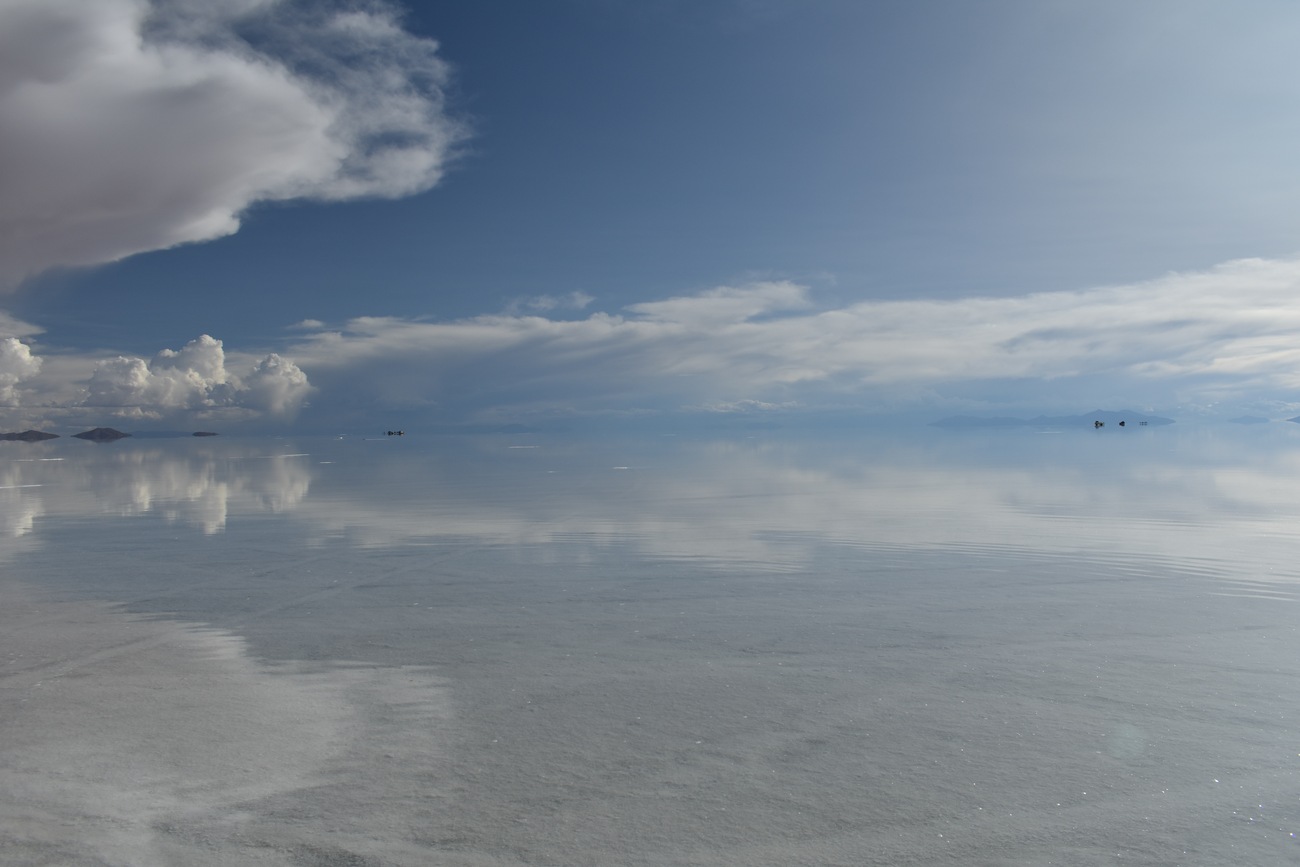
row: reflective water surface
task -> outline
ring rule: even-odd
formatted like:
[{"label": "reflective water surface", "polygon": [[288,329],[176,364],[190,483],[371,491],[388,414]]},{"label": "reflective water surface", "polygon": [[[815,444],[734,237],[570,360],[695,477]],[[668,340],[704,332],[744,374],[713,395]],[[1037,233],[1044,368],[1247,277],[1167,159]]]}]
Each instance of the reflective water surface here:
[{"label": "reflective water surface", "polygon": [[1300,638],[1295,627],[1300,586],[1300,425],[1047,433],[916,431],[894,436],[562,439],[553,436],[151,440],[0,443],[0,858],[21,864],[529,865],[1202,864],[1300,862]]}]

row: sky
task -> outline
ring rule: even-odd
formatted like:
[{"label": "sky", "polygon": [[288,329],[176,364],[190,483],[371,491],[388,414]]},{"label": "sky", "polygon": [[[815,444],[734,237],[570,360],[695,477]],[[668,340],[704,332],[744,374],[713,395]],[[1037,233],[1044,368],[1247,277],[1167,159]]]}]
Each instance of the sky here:
[{"label": "sky", "polygon": [[346,431],[514,425],[781,423],[1132,409],[1187,419],[1300,415],[1300,62],[1290,37],[1300,30],[1300,6],[1287,1],[955,0],[474,0],[0,0],[0,430],[77,428]]}]

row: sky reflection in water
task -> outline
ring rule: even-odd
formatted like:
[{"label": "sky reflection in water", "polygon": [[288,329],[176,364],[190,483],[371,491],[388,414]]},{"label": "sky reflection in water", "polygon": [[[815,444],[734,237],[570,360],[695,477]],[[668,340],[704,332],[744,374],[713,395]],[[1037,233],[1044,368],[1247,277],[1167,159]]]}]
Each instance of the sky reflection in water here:
[{"label": "sky reflection in water", "polygon": [[278,531],[310,546],[332,537],[362,548],[410,544],[559,545],[571,555],[582,546],[630,548],[642,557],[679,558],[722,568],[800,570],[838,546],[892,549],[983,549],[1075,556],[1120,565],[1139,557],[1173,568],[1285,585],[1300,579],[1295,560],[1300,474],[1300,429],[1275,425],[1269,430],[1230,428],[1168,429],[1105,433],[957,433],[921,431],[914,437],[788,439],[768,434],[732,439],[655,438],[581,442],[529,436],[484,438],[124,441],[110,446],[10,444],[0,455],[0,534],[39,542],[38,523],[61,519],[153,517],[210,534],[225,532],[231,523],[277,520]]},{"label": "sky reflection in water", "polygon": [[0,644],[8,702],[0,712],[0,796],[0,845],[29,859],[68,863],[365,863],[477,865],[563,864],[1092,863],[1274,863],[1295,857],[1300,823],[1300,643],[1294,626],[1300,427],[1273,425],[1061,433],[916,431],[906,436],[571,439],[536,437],[126,441],[5,444],[0,454]]}]

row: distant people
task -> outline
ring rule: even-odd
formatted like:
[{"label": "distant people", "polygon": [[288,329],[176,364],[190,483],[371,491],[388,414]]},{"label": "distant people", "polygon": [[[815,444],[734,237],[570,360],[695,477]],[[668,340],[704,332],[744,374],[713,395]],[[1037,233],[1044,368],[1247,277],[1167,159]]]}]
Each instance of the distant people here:
[{"label": "distant people", "polygon": [[1097,429],[1104,427],[1104,422],[1095,419],[1094,424],[1094,428]]},{"label": "distant people", "polygon": [[400,430],[396,431],[389,430],[387,433],[388,436],[403,436],[405,432]]},{"label": "distant people", "polygon": [[1127,423],[1123,420],[1121,420],[1117,423],[1120,427],[1124,427]]}]

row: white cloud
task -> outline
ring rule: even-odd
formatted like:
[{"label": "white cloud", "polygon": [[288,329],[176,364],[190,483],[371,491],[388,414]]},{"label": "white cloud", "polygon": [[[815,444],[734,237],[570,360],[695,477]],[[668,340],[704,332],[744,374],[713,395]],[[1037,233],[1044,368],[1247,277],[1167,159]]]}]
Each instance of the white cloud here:
[{"label": "white cloud", "polygon": [[1064,396],[1073,382],[1110,383],[1114,394],[1140,392],[1187,401],[1226,389],[1293,398],[1300,385],[1300,351],[1293,343],[1300,324],[1300,260],[1233,261],[1208,271],[1170,274],[1144,283],[1010,298],[972,298],[947,301],[870,301],[835,309],[815,309],[808,288],[785,282],[759,283],[634,305],[622,316],[598,312],[578,320],[557,320],[535,315],[497,315],[444,323],[375,317],[353,319],[341,330],[316,332],[295,347],[295,356],[325,393],[364,389],[383,405],[435,405],[468,411],[497,406],[518,410],[713,407],[735,410],[785,405],[863,404],[880,395],[930,394],[937,387],[973,393],[992,380],[1057,381]]},{"label": "white cloud", "polygon": [[30,337],[42,333],[44,329],[35,325],[16,318],[5,311],[0,309],[0,337]]},{"label": "white cloud", "polygon": [[738,323],[771,313],[802,309],[810,306],[807,288],[787,281],[753,283],[740,287],[719,287],[694,295],[631,305],[628,309],[639,318],[647,321],[669,323],[685,323],[701,326]]},{"label": "white cloud", "polygon": [[149,363],[140,358],[120,356],[97,363],[87,383],[83,406],[101,408],[127,418],[160,418],[185,411],[198,418],[239,419],[262,413],[285,417],[295,414],[312,390],[305,374],[294,364],[273,353],[255,364],[243,378],[228,370],[222,342],[204,334],[178,351],[163,349]]},{"label": "white cloud", "polygon": [[0,206],[0,288],[51,267],[94,265],[149,250],[219,237],[237,231],[240,214],[255,201],[299,198],[334,199],[411,194],[435,185],[464,129],[445,113],[443,93],[449,74],[433,42],[402,31],[395,10],[377,1],[349,7],[289,0],[3,0],[0,4],[0,174],[6,181]]},{"label": "white cloud", "polygon": [[15,338],[0,338],[0,405],[14,405],[20,403],[18,384],[37,376],[41,367],[41,359],[32,354],[30,347]]},{"label": "white cloud", "polygon": [[798,404],[794,402],[787,402],[778,404],[752,399],[746,399],[737,401],[719,401],[710,403],[697,408],[701,411],[719,413],[739,413],[772,412],[797,408]]},{"label": "white cloud", "polygon": [[275,416],[290,416],[299,409],[312,389],[304,372],[293,363],[273,353],[260,360],[243,379],[243,404]]},{"label": "white cloud", "polygon": [[45,351],[39,360],[28,346],[10,337],[0,361],[9,396],[54,418],[73,409],[138,418],[188,417],[235,420],[263,417],[293,418],[311,396],[315,420],[327,422],[389,410],[435,410],[446,421],[518,419],[545,414],[689,411],[764,413],[866,408],[882,411],[941,407],[967,412],[1011,406],[1084,410],[1107,404],[1238,414],[1247,406],[1278,416],[1300,410],[1300,259],[1232,261],[1207,271],[1169,274],[1149,282],[1010,298],[973,298],[945,301],[870,301],[829,309],[817,306],[810,288],[783,281],[732,286],[631,306],[621,315],[596,311],[572,320],[518,312],[442,322],[391,317],[359,317],[334,330],[305,319],[275,352],[229,356],[219,341],[207,336],[151,359]]},{"label": "white cloud", "polygon": [[507,307],[505,312],[512,315],[525,312],[530,313],[543,313],[559,309],[581,310],[586,308],[596,299],[592,296],[580,291],[575,291],[561,296],[543,295],[514,300]]}]

